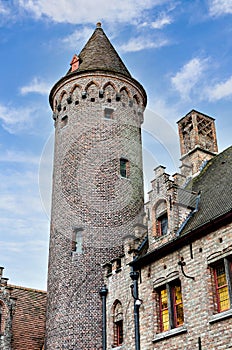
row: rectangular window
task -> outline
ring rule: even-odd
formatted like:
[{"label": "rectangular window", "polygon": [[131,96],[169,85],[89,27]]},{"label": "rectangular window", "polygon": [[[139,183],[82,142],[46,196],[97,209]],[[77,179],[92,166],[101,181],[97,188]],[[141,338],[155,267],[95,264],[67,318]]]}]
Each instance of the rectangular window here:
[{"label": "rectangular window", "polygon": [[162,332],[181,326],[184,322],[183,305],[182,300],[181,285],[179,280],[169,283],[162,287],[158,292],[159,299],[160,321],[160,329]]},{"label": "rectangular window", "polygon": [[119,346],[122,345],[123,341],[123,321],[121,320],[115,322],[115,335],[114,344],[115,346]]},{"label": "rectangular window", "polygon": [[224,259],[217,263],[213,268],[214,277],[215,283],[215,287],[217,306],[217,311],[220,312],[227,310],[231,308],[231,297],[232,299],[231,290],[231,262],[227,260],[229,259]]},{"label": "rectangular window", "polygon": [[83,238],[82,237],[82,233],[83,229],[78,229],[74,231],[72,237],[72,250],[73,252],[82,253],[82,242]]},{"label": "rectangular window", "polygon": [[166,235],[168,230],[168,218],[167,213],[164,213],[163,215],[157,218],[157,234],[160,236]]},{"label": "rectangular window", "polygon": [[104,111],[104,117],[107,119],[113,119],[113,115],[114,111],[112,108],[105,108]]},{"label": "rectangular window", "polygon": [[120,173],[121,177],[128,178],[129,176],[129,161],[127,159],[121,158],[120,161]]}]

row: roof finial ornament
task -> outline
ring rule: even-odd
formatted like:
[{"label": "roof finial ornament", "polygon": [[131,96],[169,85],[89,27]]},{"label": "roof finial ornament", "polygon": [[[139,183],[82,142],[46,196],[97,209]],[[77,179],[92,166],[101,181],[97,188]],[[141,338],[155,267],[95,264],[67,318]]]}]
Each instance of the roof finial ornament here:
[{"label": "roof finial ornament", "polygon": [[97,22],[96,26],[97,28],[101,28],[101,22]]}]

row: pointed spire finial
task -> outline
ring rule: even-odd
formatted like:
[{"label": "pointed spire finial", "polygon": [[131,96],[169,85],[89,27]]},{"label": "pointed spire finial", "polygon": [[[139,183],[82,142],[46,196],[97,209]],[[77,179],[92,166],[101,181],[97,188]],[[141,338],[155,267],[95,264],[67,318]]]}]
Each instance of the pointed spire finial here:
[{"label": "pointed spire finial", "polygon": [[97,28],[101,28],[101,22],[97,22],[96,27]]}]

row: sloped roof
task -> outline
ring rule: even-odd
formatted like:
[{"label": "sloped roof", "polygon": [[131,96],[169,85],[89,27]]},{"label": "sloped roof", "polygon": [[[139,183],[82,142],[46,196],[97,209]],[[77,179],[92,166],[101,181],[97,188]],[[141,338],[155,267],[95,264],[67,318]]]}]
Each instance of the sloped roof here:
[{"label": "sloped roof", "polygon": [[[73,72],[95,71],[97,70],[114,72],[117,73],[125,75],[123,76],[132,77],[121,59],[101,27],[99,22],[94,32],[82,50],[79,55],[79,68]],[[66,74],[70,74],[71,70],[70,71]]]},{"label": "sloped roof", "polygon": [[47,293],[44,291],[28,288],[12,285],[8,285],[7,289],[10,289],[11,293],[11,297],[16,298],[16,306],[14,311],[14,315],[12,321],[12,332],[13,336],[12,343],[12,350],[41,349],[44,343],[45,331],[46,305],[46,301]]},{"label": "sloped roof", "polygon": [[201,173],[188,184],[188,188],[196,192],[200,192],[200,200],[198,209],[185,226],[181,233],[183,235],[204,225],[211,221],[232,211],[232,146],[231,146],[208,162],[204,169],[201,172]]},{"label": "sloped roof", "polygon": [[197,211],[192,213],[186,221],[186,223],[180,231],[180,235],[176,235],[171,241],[169,241],[141,257],[139,257],[129,264],[137,268],[144,266],[174,251],[187,243],[193,239],[200,236],[196,234],[198,233],[202,235],[209,230],[213,230],[217,227],[230,222],[232,213],[232,183],[231,179],[232,171],[232,146],[210,160],[200,174],[190,182],[186,188],[187,191],[193,191],[197,193],[201,190],[200,199],[198,206]]}]

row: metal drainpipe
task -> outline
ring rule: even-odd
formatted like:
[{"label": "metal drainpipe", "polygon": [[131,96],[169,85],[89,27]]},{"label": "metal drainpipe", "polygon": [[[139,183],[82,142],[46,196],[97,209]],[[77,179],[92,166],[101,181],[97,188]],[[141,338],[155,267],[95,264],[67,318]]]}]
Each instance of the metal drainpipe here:
[{"label": "metal drainpipe", "polygon": [[102,299],[102,348],[103,350],[107,350],[107,335],[106,328],[107,330],[106,321],[106,297],[108,293],[108,290],[105,284],[100,290],[99,292]]},{"label": "metal drainpipe", "polygon": [[138,283],[139,273],[135,271],[131,271],[130,274],[130,276],[133,282],[132,289],[132,294],[134,301],[134,314],[135,332],[135,350],[140,350],[140,334],[139,315],[139,311],[140,303],[137,302],[140,301],[140,300],[138,296]]}]

